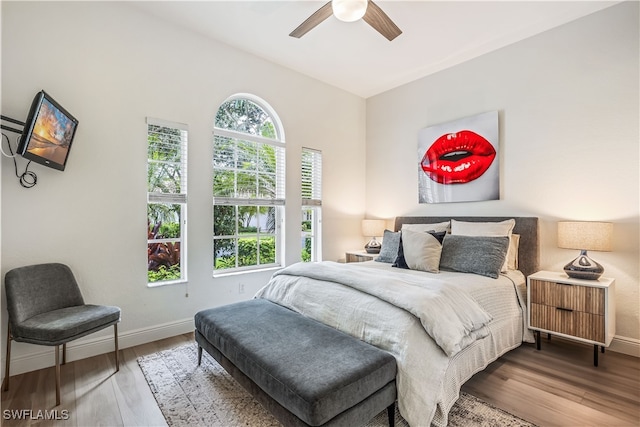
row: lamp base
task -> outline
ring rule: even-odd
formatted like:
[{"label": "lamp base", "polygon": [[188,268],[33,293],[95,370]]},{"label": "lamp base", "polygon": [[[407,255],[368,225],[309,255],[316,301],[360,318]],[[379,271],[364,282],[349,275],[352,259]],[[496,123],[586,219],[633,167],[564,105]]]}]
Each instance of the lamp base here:
[{"label": "lamp base", "polygon": [[372,240],[367,243],[364,248],[368,254],[379,254],[381,249],[381,243],[377,241],[375,237],[373,237]]},{"label": "lamp base", "polygon": [[582,250],[579,256],[571,262],[564,266],[564,270],[567,275],[572,278],[587,280],[598,280],[604,271],[603,267],[592,259],[588,257],[586,250]]}]

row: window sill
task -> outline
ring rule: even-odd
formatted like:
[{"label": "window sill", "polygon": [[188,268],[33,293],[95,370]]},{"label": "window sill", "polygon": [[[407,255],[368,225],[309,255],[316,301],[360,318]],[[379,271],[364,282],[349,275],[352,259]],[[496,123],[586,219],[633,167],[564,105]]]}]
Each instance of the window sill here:
[{"label": "window sill", "polygon": [[188,283],[188,279],[178,279],[180,280],[163,281],[157,282],[147,283],[147,287],[150,288],[154,288],[172,285],[180,284],[184,284]]},{"label": "window sill", "polygon": [[213,278],[219,278],[240,275],[251,273],[259,273],[279,270],[283,268],[281,265],[274,265],[270,266],[266,266],[263,268],[238,269],[232,270],[234,271],[214,272],[213,274]]}]

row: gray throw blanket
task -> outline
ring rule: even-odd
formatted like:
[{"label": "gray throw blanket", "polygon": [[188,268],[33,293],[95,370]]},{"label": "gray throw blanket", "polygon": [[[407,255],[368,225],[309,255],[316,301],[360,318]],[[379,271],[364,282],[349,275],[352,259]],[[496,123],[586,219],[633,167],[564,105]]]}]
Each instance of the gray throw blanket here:
[{"label": "gray throw blanket", "polygon": [[486,325],[493,319],[469,294],[459,287],[447,286],[446,282],[439,280],[426,281],[404,275],[400,276],[390,272],[332,262],[321,262],[319,263],[297,263],[275,273],[274,277],[281,275],[301,276],[317,280],[328,281],[341,284],[371,295],[405,310],[417,317],[426,331],[446,354],[451,357],[478,339],[489,334]]}]

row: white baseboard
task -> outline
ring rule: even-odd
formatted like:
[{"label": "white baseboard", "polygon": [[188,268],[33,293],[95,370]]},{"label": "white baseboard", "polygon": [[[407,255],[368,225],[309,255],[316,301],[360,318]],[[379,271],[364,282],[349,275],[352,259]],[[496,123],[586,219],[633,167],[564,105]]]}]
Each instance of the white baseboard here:
[{"label": "white baseboard", "polygon": [[[194,318],[189,318],[178,321],[130,331],[123,332],[119,331],[118,342],[120,349],[131,347],[175,336],[194,331]],[[24,344],[12,342],[12,353],[10,370],[11,376],[49,367],[55,365],[55,354],[54,347],[38,346],[27,345],[35,350],[21,355],[16,355],[14,348]],[[114,351],[114,346],[113,333],[95,338],[89,337],[70,342],[67,346],[67,362],[79,360]],[[2,378],[4,378],[6,352],[2,356]],[[111,327],[106,330],[113,330]]]},{"label": "white baseboard", "polygon": [[614,336],[614,337],[609,348],[609,350],[633,356],[640,357],[640,340],[632,338],[620,336]]}]

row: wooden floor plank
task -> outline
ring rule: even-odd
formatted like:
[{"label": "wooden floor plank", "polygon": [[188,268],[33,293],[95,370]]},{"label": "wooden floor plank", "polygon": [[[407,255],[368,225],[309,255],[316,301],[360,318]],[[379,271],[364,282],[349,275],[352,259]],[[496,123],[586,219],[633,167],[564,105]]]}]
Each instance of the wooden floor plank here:
[{"label": "wooden floor plank", "polygon": [[[31,426],[31,420],[26,418],[26,413],[20,411],[35,409],[33,399],[35,394],[38,389],[38,383],[40,380],[40,376],[44,374],[46,370],[37,371],[19,375],[11,378],[9,390],[2,393],[3,426]],[[13,411],[14,415],[6,420],[4,416],[4,410],[8,410]]]},{"label": "wooden floor plank", "polygon": [[640,425],[640,406],[638,406],[637,401],[630,400],[624,401],[617,399],[613,399],[588,392],[581,402],[582,405],[604,412],[611,413],[615,413],[617,417],[636,426]]},{"label": "wooden floor plank", "polygon": [[76,421],[78,426],[124,426],[123,419],[115,396],[114,385],[115,367],[110,361],[107,354],[73,362],[75,369],[76,380],[75,384],[76,396]]},{"label": "wooden floor plank", "polygon": [[120,368],[120,372],[115,377],[115,393],[121,415],[125,426],[162,426],[166,425],[163,415],[158,407],[151,391],[147,385],[146,380],[137,362],[137,355],[133,349],[126,349],[121,351]]},{"label": "wooden floor plank", "polygon": [[[42,386],[41,393],[47,396],[47,400],[45,404],[49,409],[49,413],[45,415],[45,419],[33,423],[34,426],[43,427],[55,426],[58,427],[74,427],[77,425],[72,415],[77,412],[76,407],[75,370],[72,364],[68,363],[60,367],[60,374],[61,402],[59,406],[55,406],[55,367],[47,371],[50,375]],[[38,408],[43,406],[37,404],[33,407]]]}]

